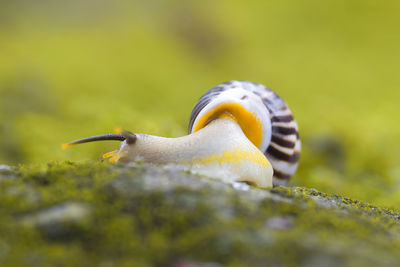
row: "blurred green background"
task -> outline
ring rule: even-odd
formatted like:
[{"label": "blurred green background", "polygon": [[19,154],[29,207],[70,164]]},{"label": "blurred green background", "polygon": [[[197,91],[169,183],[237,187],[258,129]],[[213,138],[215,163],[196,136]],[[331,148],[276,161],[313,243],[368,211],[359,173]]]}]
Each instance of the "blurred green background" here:
[{"label": "blurred green background", "polygon": [[309,187],[391,207],[400,205],[400,127],[398,120],[400,41],[400,2],[392,0],[384,1],[349,0],[311,1],[241,1],[237,0],[169,1],[154,0],[134,1],[87,0],[83,1],[3,1],[0,7],[0,164],[41,163],[56,160],[75,160],[100,159],[100,155],[117,147],[115,142],[94,143],[65,150],[60,150],[60,144],[82,137],[110,132],[117,126],[133,131],[168,136],[184,136],[191,109],[204,91],[226,80],[248,80],[264,84],[277,92],[288,102],[299,124],[303,145],[300,167],[290,185]]}]

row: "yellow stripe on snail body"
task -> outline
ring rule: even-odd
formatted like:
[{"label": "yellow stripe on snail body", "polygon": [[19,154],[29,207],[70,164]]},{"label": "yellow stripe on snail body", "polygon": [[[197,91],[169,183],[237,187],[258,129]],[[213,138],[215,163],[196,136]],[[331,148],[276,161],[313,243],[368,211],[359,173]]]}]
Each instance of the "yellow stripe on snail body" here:
[{"label": "yellow stripe on snail body", "polygon": [[144,134],[134,134],[126,132],[96,136],[82,139],[63,145],[63,148],[76,144],[102,140],[118,140],[122,142],[118,150],[104,155],[105,159],[109,157],[111,162],[122,162],[141,161],[159,164],[170,164],[189,169],[195,173],[220,179],[226,182],[244,182],[266,188],[275,185],[286,185],[296,170],[300,151],[300,142],[296,122],[286,103],[274,92],[262,85],[245,81],[230,81],[212,88],[205,93],[199,100],[192,111],[189,124],[189,135],[176,138],[168,138]]}]

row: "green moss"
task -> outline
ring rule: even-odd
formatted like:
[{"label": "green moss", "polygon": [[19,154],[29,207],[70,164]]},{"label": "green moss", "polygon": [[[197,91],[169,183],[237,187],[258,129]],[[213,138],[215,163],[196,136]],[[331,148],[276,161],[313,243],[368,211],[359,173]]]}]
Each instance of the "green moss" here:
[{"label": "green moss", "polygon": [[368,264],[391,265],[399,261],[400,237],[399,212],[304,188],[276,188],[269,190],[251,188],[247,191],[237,191],[230,185],[182,172],[149,165],[116,166],[105,163],[92,162],[80,163],[66,162],[35,166],[21,166],[6,174],[0,174],[0,261],[7,266],[34,265],[85,266],[104,264],[114,264],[120,266],[166,264],[196,262],[216,262],[224,264],[239,265],[293,264],[297,265],[322,264],[341,265],[345,264],[360,265]]},{"label": "green moss", "polygon": [[79,1],[59,1],[49,5],[47,1],[0,1],[0,164],[45,163],[51,160],[97,159],[102,153],[116,149],[116,143],[91,144],[66,150],[59,149],[60,144],[87,136],[110,132],[118,126],[133,132],[140,132],[174,137],[186,134],[188,120],[191,110],[199,98],[208,88],[231,79],[248,80],[268,85],[287,101],[299,125],[302,142],[301,163],[291,185],[315,188],[322,191],[394,207],[400,207],[400,155],[398,107],[400,77],[398,73],[400,38],[391,38],[399,35],[400,23],[398,19],[399,0],[376,1],[372,4],[364,0],[340,1],[334,0],[287,3],[279,0],[254,0],[251,5],[241,0],[203,1],[136,1],[104,1],[95,5],[96,12],[87,12],[83,15],[73,15],[77,9],[82,11],[92,9],[92,1]]}]

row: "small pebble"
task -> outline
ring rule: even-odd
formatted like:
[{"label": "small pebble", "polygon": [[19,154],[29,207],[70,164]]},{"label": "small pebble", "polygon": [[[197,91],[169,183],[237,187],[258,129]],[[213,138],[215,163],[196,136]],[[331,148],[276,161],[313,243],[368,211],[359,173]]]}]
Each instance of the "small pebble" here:
[{"label": "small pebble", "polygon": [[284,230],[292,228],[293,224],[293,218],[289,216],[284,216],[282,217],[276,216],[268,218],[265,222],[265,225],[269,228],[273,229]]},{"label": "small pebble", "polygon": [[241,191],[248,191],[250,188],[251,187],[247,184],[243,182],[233,182],[232,185],[234,189]]},{"label": "small pebble", "polygon": [[12,168],[8,165],[4,164],[0,164],[0,174],[11,174],[12,172]]}]

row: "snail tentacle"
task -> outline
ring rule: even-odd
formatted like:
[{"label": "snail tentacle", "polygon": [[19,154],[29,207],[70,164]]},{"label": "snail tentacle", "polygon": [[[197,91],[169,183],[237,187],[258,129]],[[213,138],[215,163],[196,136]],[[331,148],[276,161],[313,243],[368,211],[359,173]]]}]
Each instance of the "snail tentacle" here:
[{"label": "snail tentacle", "polygon": [[117,141],[123,141],[127,140],[128,143],[134,143],[137,137],[133,134],[128,132],[123,132],[121,133],[114,133],[99,135],[76,140],[62,145],[62,148],[65,149],[70,146],[80,144],[91,142],[100,141],[108,141],[112,140]]}]

